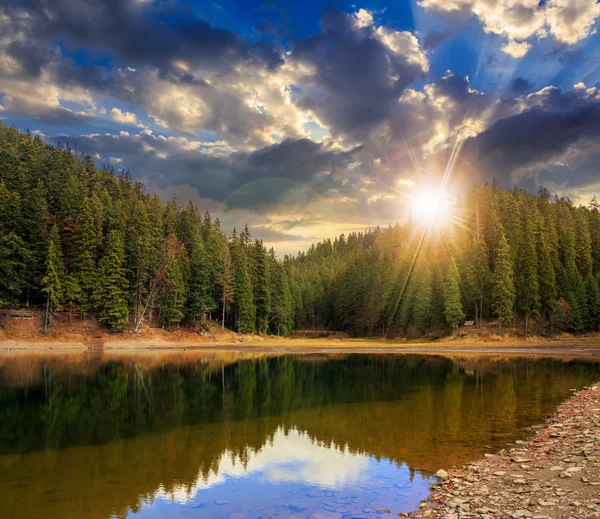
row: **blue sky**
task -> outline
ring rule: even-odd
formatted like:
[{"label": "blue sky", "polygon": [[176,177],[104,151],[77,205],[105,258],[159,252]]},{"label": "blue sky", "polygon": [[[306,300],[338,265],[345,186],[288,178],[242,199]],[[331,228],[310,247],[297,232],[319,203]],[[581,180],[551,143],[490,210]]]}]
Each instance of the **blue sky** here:
[{"label": "blue sky", "polygon": [[436,188],[454,149],[462,150],[452,169],[448,189],[457,192],[470,184],[496,180],[501,186],[537,190],[541,184],[582,204],[600,191],[597,143],[600,133],[600,35],[596,34],[600,6],[596,0],[414,0],[349,2],[261,0],[224,0],[220,2],[129,0],[52,0],[4,0],[0,5],[0,117],[4,123],[38,132],[50,143],[67,142],[77,152],[91,155],[99,165],[110,163],[115,169],[125,168],[164,198],[190,199],[219,216],[227,228],[248,223],[256,235],[283,252],[298,251],[318,239],[404,219],[418,191]]}]

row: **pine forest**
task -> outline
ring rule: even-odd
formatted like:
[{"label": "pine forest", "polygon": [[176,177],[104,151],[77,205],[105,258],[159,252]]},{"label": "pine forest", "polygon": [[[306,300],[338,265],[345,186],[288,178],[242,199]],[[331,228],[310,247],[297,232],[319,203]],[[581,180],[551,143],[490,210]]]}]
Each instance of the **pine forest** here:
[{"label": "pine forest", "polygon": [[137,330],[144,321],[159,321],[166,329],[180,324],[203,326],[211,320],[241,333],[290,334],[293,329],[331,329],[359,336],[400,336],[441,335],[452,332],[469,319],[476,326],[493,323],[499,330],[513,328],[526,333],[579,332],[598,329],[600,322],[600,204],[593,198],[587,206],[577,206],[568,199],[554,197],[542,187],[537,194],[485,185],[468,188],[444,225],[434,226],[413,221],[327,239],[292,257],[279,258],[259,240],[252,239],[248,227],[225,234],[218,221],[189,203],[181,205],[174,199],[165,204],[126,174],[96,168],[90,157],[78,157],[67,147],[51,147],[37,137],[0,126],[0,307],[45,307],[46,327],[52,326],[52,316],[62,313],[80,319],[92,314],[111,331]]}]

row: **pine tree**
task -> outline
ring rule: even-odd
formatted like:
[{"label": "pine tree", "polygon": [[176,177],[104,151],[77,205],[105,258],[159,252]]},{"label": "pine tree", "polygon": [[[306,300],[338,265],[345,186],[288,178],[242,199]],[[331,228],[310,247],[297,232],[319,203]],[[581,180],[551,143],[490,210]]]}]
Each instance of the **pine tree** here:
[{"label": "pine tree", "polygon": [[580,207],[575,210],[575,243],[576,263],[580,273],[585,280],[592,272],[593,261],[592,254],[592,246],[589,222],[589,213],[586,207]]},{"label": "pine tree", "polygon": [[587,306],[586,328],[590,330],[597,330],[600,323],[600,288],[596,279],[590,272],[587,277],[585,282],[586,284]]},{"label": "pine tree", "polygon": [[600,272],[600,204],[595,196],[593,198],[589,205],[589,218],[590,236],[592,249],[593,267],[594,276]]},{"label": "pine tree", "polygon": [[241,333],[254,333],[255,319],[256,314],[253,299],[253,289],[249,272],[248,257],[242,241],[234,235],[231,242],[232,259],[234,266],[234,289],[235,311],[236,315],[235,324],[237,331]]},{"label": "pine tree", "polygon": [[484,295],[491,278],[491,273],[489,267],[489,251],[483,239],[481,239],[473,245],[469,251],[467,260],[468,266],[466,272],[466,281],[468,289],[468,298],[475,307],[475,319],[480,327],[483,316]]},{"label": "pine tree", "polygon": [[45,265],[46,263],[46,269],[45,274],[42,280],[43,290],[47,299],[46,306],[45,329],[50,326],[52,318],[52,313],[61,311],[64,297],[64,266],[63,262],[60,238],[56,224],[54,224],[49,235]]},{"label": "pine tree", "polygon": [[494,268],[491,281],[492,289],[492,308],[501,325],[508,326],[512,325],[514,303],[515,301],[515,290],[513,278],[513,268],[511,260],[512,253],[505,237],[501,232],[496,252],[494,262]]},{"label": "pine tree", "polygon": [[264,333],[268,332],[270,308],[271,303],[270,298],[270,269],[266,250],[262,242],[256,240],[254,247],[254,262],[256,269],[254,293],[254,303],[256,310],[256,330],[260,333]]},{"label": "pine tree", "polygon": [[161,276],[162,282],[162,292],[160,302],[160,311],[159,315],[160,319],[163,323],[167,324],[170,330],[172,324],[178,323],[183,319],[187,288],[186,283],[186,271],[188,267],[187,253],[183,244],[175,235],[171,235],[168,239],[168,244],[162,268],[165,273]]},{"label": "pine tree", "polygon": [[128,320],[128,290],[129,286],[126,276],[126,272],[124,267],[125,255],[124,238],[118,230],[112,230],[108,235],[104,254],[99,263],[97,288],[94,294],[94,304],[101,309],[99,320],[109,326],[113,331],[121,331],[124,327]]},{"label": "pine tree", "polygon": [[453,260],[451,260],[447,269],[443,287],[444,313],[447,324],[454,329],[458,329],[460,322],[464,320],[465,316],[462,307],[460,289],[460,278],[457,266]]},{"label": "pine tree", "polygon": [[525,332],[527,335],[529,317],[532,312],[537,312],[540,307],[540,288],[538,278],[537,235],[539,234],[537,226],[538,220],[537,206],[527,203],[522,209],[522,234],[521,238],[517,244],[519,248],[516,258],[516,295],[517,309],[524,318],[525,324]]},{"label": "pine tree", "polygon": [[222,329],[225,329],[225,322],[226,312],[228,311],[230,304],[234,302],[234,288],[233,284],[234,278],[234,271],[232,265],[231,256],[228,245],[223,247],[221,260],[222,264],[220,269],[219,279],[219,283],[221,287],[222,319]]},{"label": "pine tree", "polygon": [[414,278],[414,285],[416,294],[414,298],[413,315],[413,320],[417,333],[423,333],[428,327],[430,323],[430,309],[432,294],[432,285],[433,275],[427,258],[423,255],[418,258],[417,263],[413,272]]},{"label": "pine tree", "polygon": [[561,283],[563,288],[564,298],[571,308],[573,313],[573,320],[572,331],[579,332],[584,331],[587,325],[588,309],[587,292],[585,283],[577,267],[573,264],[570,268],[563,271],[563,278]]},{"label": "pine tree", "polygon": [[287,273],[284,265],[279,262],[274,261],[272,275],[274,279],[274,286],[271,309],[273,325],[276,331],[277,335],[288,335],[293,329],[294,303]]},{"label": "pine tree", "polygon": [[98,233],[93,213],[91,201],[86,197],[83,202],[83,207],[81,212],[77,218],[77,223],[74,235],[74,251],[72,259],[72,267],[69,276],[73,276],[77,288],[73,288],[73,293],[77,294],[77,299],[75,303],[79,304],[81,312],[85,314],[94,308],[94,292],[97,286],[96,279],[96,257],[101,238]]}]

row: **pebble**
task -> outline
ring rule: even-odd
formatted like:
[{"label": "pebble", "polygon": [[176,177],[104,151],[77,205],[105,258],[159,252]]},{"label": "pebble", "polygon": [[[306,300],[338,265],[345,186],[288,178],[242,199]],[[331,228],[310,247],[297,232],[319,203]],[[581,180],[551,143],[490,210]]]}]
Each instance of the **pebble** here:
[{"label": "pebble", "polygon": [[[555,415],[547,420],[546,425],[532,426],[530,430],[533,437],[527,440],[516,440],[513,445],[501,450],[496,454],[485,454],[483,460],[465,465],[457,469],[439,471],[436,475],[440,481],[432,489],[431,495],[424,508],[408,515],[412,518],[445,519],[593,519],[600,519],[600,472],[600,383],[573,394],[572,398],[561,405]],[[517,475],[515,462],[522,472]]]}]

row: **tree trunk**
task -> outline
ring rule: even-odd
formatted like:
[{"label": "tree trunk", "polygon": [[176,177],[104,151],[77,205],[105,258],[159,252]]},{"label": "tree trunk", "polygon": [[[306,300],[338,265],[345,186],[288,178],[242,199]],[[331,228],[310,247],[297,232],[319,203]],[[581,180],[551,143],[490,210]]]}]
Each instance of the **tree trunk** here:
[{"label": "tree trunk", "polygon": [[226,307],[225,303],[223,303],[222,318],[222,330],[224,330],[225,314],[225,307]]},{"label": "tree trunk", "polygon": [[47,294],[47,298],[46,311],[44,327],[44,333],[47,333],[49,316],[50,308],[50,299],[49,294]]}]

